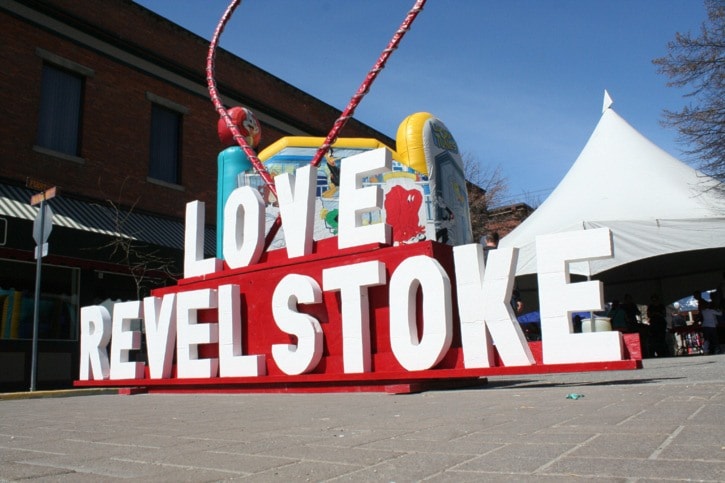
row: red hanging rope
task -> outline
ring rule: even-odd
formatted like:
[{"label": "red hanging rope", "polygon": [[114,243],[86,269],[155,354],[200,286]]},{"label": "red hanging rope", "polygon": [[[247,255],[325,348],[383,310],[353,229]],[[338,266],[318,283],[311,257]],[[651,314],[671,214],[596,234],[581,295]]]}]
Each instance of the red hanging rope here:
[{"label": "red hanging rope", "polygon": [[[369,91],[372,84],[384,67],[392,52],[396,50],[400,42],[425,4],[426,0],[417,0],[412,7],[386,47],[381,54],[342,113],[334,123],[331,130],[320,147],[316,152],[311,162],[312,166],[318,166],[321,160],[333,144],[363,98]],[[219,98],[214,77],[214,63],[216,50],[220,36],[234,11],[242,0],[232,0],[223,15],[214,33],[209,49],[206,68],[207,81],[211,99],[219,115],[224,119],[227,126],[257,172],[261,177],[272,193],[276,196],[274,181],[235,125]],[[281,220],[278,214],[265,238],[265,250],[269,247],[281,225]]]},{"label": "red hanging rope", "polygon": [[359,87],[340,116],[335,122],[331,130],[311,162],[312,166],[318,166],[321,160],[338,137],[339,133],[351,117],[364,96],[368,93],[372,84],[385,65],[392,52],[396,50],[404,35],[409,31],[410,27],[420,11],[422,10],[426,0],[417,0],[406,16],[404,20]]},{"label": "red hanging rope", "polygon": [[220,117],[224,119],[227,127],[232,134],[234,139],[244,152],[252,165],[275,196],[276,196],[276,189],[273,180],[258,158],[256,153],[252,147],[248,144],[245,138],[234,123],[220,99],[214,77],[215,69],[215,55],[220,36],[234,11],[242,1],[240,0],[233,0],[227,8],[218,24],[211,41],[207,57],[206,68],[206,78],[211,99]]}]

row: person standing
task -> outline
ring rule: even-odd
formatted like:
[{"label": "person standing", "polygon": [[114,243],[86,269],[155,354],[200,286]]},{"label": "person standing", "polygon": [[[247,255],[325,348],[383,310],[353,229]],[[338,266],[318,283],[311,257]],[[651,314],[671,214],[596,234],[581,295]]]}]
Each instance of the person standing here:
[{"label": "person standing", "polygon": [[708,353],[712,355],[720,353],[719,341],[717,331],[717,317],[722,315],[722,311],[715,309],[712,303],[701,300],[700,312],[702,319],[702,329],[705,342],[708,346]]},{"label": "person standing", "polygon": [[626,316],[626,320],[627,332],[639,332],[639,317],[642,315],[638,307],[634,302],[632,296],[629,294],[625,294],[624,301],[621,306],[624,311]]},{"label": "person standing", "polygon": [[612,329],[621,332],[627,332],[627,315],[623,308],[622,308],[618,299],[613,299],[611,307],[607,315],[610,319],[612,327]]},{"label": "person standing", "polygon": [[702,292],[698,290],[693,292],[693,298],[697,305],[698,310],[694,317],[694,321],[697,323],[702,323],[702,310],[706,307],[706,302],[702,296]]},{"label": "person standing", "polygon": [[668,354],[666,338],[667,329],[666,312],[666,306],[660,302],[658,295],[654,294],[651,298],[650,303],[647,308],[647,314],[649,321],[649,342],[648,346],[649,352],[649,356],[663,357]]},{"label": "person standing", "polygon": [[498,248],[499,238],[499,234],[496,232],[490,232],[481,237],[480,243],[483,247],[484,256],[484,260],[487,261],[488,251]]},{"label": "person standing", "polygon": [[649,344],[649,327],[643,324],[640,324],[641,313],[631,294],[625,294],[623,302],[621,306],[625,313],[626,321],[626,333],[638,333],[641,347],[642,355],[648,357],[650,353]]},{"label": "person standing", "polygon": [[[486,262],[490,250],[497,249],[500,238],[498,232],[490,232],[480,238],[480,243],[483,247],[484,262]],[[519,315],[523,313],[524,305],[519,292],[518,288],[514,286],[510,300],[510,304],[515,314]]]}]

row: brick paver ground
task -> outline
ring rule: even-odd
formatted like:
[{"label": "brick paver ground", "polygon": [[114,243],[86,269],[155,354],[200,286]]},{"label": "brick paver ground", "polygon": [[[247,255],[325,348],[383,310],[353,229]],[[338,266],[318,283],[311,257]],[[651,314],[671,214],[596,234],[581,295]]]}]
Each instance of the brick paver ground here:
[{"label": "brick paver ground", "polygon": [[[67,394],[0,395],[0,479],[54,481],[108,481],[128,478],[147,481],[206,481],[229,480],[270,481],[560,481],[725,481],[725,355],[645,360],[643,370],[491,378],[487,387],[464,390],[434,391],[409,395],[370,394],[138,395],[93,394],[74,391]],[[566,399],[569,394],[584,395],[576,399]]]}]

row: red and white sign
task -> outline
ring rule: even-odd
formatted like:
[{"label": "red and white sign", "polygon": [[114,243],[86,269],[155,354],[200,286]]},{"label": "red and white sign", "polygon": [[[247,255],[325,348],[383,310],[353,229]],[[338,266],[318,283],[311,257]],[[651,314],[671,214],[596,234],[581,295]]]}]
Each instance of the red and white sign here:
[{"label": "red and white sign", "polygon": [[[313,391],[414,390],[438,384],[469,383],[488,375],[640,368],[638,336],[623,336],[618,332],[572,334],[569,312],[602,309],[601,282],[569,283],[567,261],[611,256],[611,233],[606,229],[546,236],[538,239],[539,289],[542,323],[542,342],[527,342],[509,304],[517,255],[516,248],[491,251],[486,264],[479,244],[452,247],[431,241],[392,247],[390,229],[383,224],[361,226],[358,213],[382,209],[382,198],[374,187],[360,187],[359,178],[389,168],[390,157],[384,148],[362,154],[342,167],[340,190],[339,236],[312,243],[310,185],[316,177],[316,168],[308,166],[276,180],[287,248],[263,253],[264,205],[258,191],[246,186],[234,191],[225,205],[224,260],[203,258],[203,203],[193,202],[186,206],[185,278],[176,286],[157,290],[142,301],[115,303],[112,314],[100,305],[81,309],[81,350],[79,386],[141,386],[154,391]],[[147,363],[129,360],[129,351],[140,349],[142,336],[146,340]],[[143,320],[144,332],[130,330],[135,318]]]}]

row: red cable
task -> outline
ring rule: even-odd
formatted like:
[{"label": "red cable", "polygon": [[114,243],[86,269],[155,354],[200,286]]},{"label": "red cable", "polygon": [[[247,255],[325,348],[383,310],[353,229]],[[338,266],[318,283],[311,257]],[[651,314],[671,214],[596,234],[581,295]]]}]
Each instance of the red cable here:
[{"label": "red cable", "polygon": [[349,102],[347,106],[335,123],[320,148],[319,148],[311,162],[312,166],[318,166],[321,160],[338,137],[339,133],[351,117],[364,96],[368,93],[370,88],[380,71],[384,68],[387,61],[394,50],[397,49],[398,45],[405,34],[409,30],[412,23],[423,8],[426,0],[417,0],[406,16],[406,17],[374,65],[368,73],[358,89]]},{"label": "red cable", "polygon": [[221,118],[223,118],[234,139],[242,149],[257,172],[261,177],[272,193],[276,196],[276,189],[273,180],[257,156],[255,151],[247,142],[245,138],[234,123],[220,99],[214,77],[216,49],[221,35],[232,14],[241,2],[241,0],[232,0],[223,15],[215,31],[211,41],[207,57],[206,70],[206,78],[211,99],[215,107]]},{"label": "red cable", "polygon": [[[351,117],[364,96],[368,93],[372,84],[385,65],[392,52],[397,48],[401,40],[425,4],[426,0],[417,0],[390,41],[379,57],[342,113],[334,123],[332,128],[311,161],[311,165],[316,167],[335,141],[343,128]],[[273,180],[235,125],[219,98],[214,77],[214,63],[215,53],[219,39],[229,19],[242,0],[232,0],[222,17],[214,33],[209,49],[206,68],[207,81],[211,99],[219,115],[224,119],[227,126],[239,145],[244,151],[254,168],[272,192],[276,197],[276,189]],[[265,250],[269,247],[281,225],[281,220],[278,214],[265,238]]]}]

